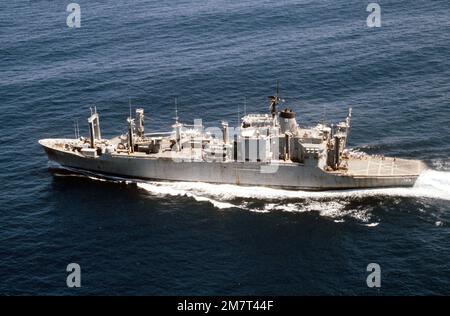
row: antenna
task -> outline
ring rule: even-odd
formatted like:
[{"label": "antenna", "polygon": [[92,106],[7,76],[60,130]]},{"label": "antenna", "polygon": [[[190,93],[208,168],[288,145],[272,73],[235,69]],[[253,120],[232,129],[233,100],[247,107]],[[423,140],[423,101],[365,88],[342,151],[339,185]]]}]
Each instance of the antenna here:
[{"label": "antenna", "polygon": [[78,119],[74,119],[74,127],[75,139],[79,139],[80,137],[79,127],[78,123]]},{"label": "antenna", "polygon": [[178,114],[177,99],[177,97],[174,98],[175,108],[175,118],[177,124],[178,122],[178,118],[179,120]]},{"label": "antenna", "polygon": [[270,105],[269,108],[271,112],[273,118],[275,119],[275,117],[277,114],[277,110],[276,108],[280,101],[283,102],[285,102],[279,96],[279,80],[277,80],[276,83],[276,94],[271,96],[268,96],[268,100]]},{"label": "antenna", "polygon": [[129,114],[130,120],[132,116],[131,111],[132,113],[131,108],[131,99],[129,96]]},{"label": "antenna", "polygon": [[325,124],[326,118],[326,106],[327,105],[323,104],[323,108],[322,119],[322,124],[326,125]]},{"label": "antenna", "polygon": [[240,107],[239,103],[237,103],[238,109],[238,121],[237,121],[239,128],[241,127],[240,118]]},{"label": "antenna", "polygon": [[244,114],[246,117],[246,111],[247,101],[247,97],[244,97]]},{"label": "antenna", "polygon": [[276,97],[278,101],[279,95],[279,80],[277,80],[276,83]]}]

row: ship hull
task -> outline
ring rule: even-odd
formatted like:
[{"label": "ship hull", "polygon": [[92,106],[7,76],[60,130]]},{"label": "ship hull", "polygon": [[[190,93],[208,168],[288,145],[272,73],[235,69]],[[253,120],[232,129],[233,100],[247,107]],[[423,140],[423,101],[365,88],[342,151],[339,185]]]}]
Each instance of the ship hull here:
[{"label": "ship hull", "polygon": [[146,156],[139,156],[123,154],[109,154],[94,158],[85,157],[63,150],[53,148],[42,144],[50,160],[54,161],[63,166],[75,169],[88,171],[93,173],[137,179],[200,182],[254,186],[262,186],[301,190],[325,190],[394,187],[408,187],[413,186],[421,171],[424,167],[422,163],[418,161],[417,169],[405,174],[397,174],[371,175],[370,173],[350,174],[343,172],[327,172],[317,167],[294,163],[287,163],[281,162],[275,165],[270,165],[257,162],[240,162],[236,161],[218,162],[188,161],[175,161],[169,158],[153,158]]}]

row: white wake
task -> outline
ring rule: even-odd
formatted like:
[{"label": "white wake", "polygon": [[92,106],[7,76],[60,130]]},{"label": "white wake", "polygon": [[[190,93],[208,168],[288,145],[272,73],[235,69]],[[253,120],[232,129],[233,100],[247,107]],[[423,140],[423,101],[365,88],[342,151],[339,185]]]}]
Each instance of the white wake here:
[{"label": "white wake", "polygon": [[[177,182],[129,180],[118,178],[110,178],[109,180],[135,184],[141,189],[153,196],[181,196],[191,198],[199,202],[207,202],[219,209],[227,209],[236,208],[256,212],[267,213],[273,211],[296,212],[307,212],[314,211],[325,217],[331,218],[338,222],[342,222],[346,216],[355,219],[373,228],[379,223],[370,223],[371,217],[370,206],[366,205],[362,208],[353,208],[349,206],[352,200],[367,197],[385,196],[390,197],[401,197],[424,198],[450,201],[450,171],[425,170],[420,176],[413,187],[409,188],[356,189],[352,190],[323,191],[317,192],[293,190],[286,190],[262,187],[241,186],[226,184],[214,184],[199,182]],[[90,173],[85,175],[94,180],[105,181],[102,177]]]},{"label": "white wake", "polygon": [[[313,192],[305,191],[296,191],[259,187],[246,187],[242,186],[184,182],[138,182],[137,186],[152,195],[167,196],[183,196],[190,197],[198,201],[206,201],[219,209],[237,208],[255,212],[267,213],[272,211],[295,212],[317,212],[320,216],[332,219],[336,222],[345,222],[345,218],[351,218],[369,227],[375,227],[380,223],[372,221],[371,207],[365,204],[361,209],[348,206],[353,199],[376,196],[426,198],[450,201],[450,172],[428,170],[423,172],[413,188],[395,188]],[[252,200],[264,202],[263,206],[255,206]]]},{"label": "white wake", "polygon": [[[422,197],[435,199],[450,200],[450,172],[446,172],[431,170],[426,170],[420,176],[413,188],[393,188],[371,189],[340,190],[332,191],[302,191],[286,190],[262,187],[241,186],[225,184],[213,184],[198,182],[142,182],[136,183],[139,187],[151,193],[161,195],[165,195],[188,196],[196,199],[206,197],[220,201],[230,201],[237,198],[244,199],[255,199],[273,201],[277,201],[301,199],[327,200],[337,198],[345,199],[372,196]],[[229,207],[229,203],[225,203],[225,207]]]}]

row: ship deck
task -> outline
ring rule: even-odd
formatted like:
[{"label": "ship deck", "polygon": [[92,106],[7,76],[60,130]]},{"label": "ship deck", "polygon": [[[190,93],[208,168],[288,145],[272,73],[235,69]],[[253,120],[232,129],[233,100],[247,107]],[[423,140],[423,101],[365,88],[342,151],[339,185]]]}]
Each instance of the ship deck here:
[{"label": "ship deck", "polygon": [[343,165],[347,164],[348,171],[345,173],[354,176],[367,176],[371,177],[376,176],[410,176],[419,175],[425,167],[425,165],[422,161],[416,160],[410,160],[388,157],[378,157],[367,156],[359,158],[351,158],[344,160]]},{"label": "ship deck", "polygon": [[[354,157],[343,158],[340,170],[332,171],[327,171],[327,173],[336,174],[343,174],[358,177],[404,177],[418,176],[427,167],[422,161],[388,157],[372,156],[368,156]],[[137,152],[131,154],[125,151],[117,152],[113,153],[112,156],[135,158],[158,159],[172,159],[186,161],[203,161],[205,157],[202,154],[202,149],[197,149],[185,148],[178,152],[165,151],[154,154],[149,154]],[[77,152],[65,149],[64,144],[77,142],[75,140],[67,139],[47,139],[39,141],[43,146],[78,156],[84,156]],[[294,163],[290,161],[277,160],[276,163],[283,165],[296,165],[299,163]],[[220,161],[219,157],[211,158],[216,161]]]}]

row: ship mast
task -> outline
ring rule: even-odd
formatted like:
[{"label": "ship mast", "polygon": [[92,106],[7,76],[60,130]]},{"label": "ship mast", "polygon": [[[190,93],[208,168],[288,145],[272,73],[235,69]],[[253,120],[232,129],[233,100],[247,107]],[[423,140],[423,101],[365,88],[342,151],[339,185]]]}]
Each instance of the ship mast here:
[{"label": "ship mast", "polygon": [[131,110],[131,100],[129,97],[129,118],[127,119],[128,127],[128,151],[129,153],[133,153],[134,151],[134,143],[133,126],[134,120],[132,119]]},{"label": "ship mast", "polygon": [[178,111],[177,98],[176,96],[174,100],[175,106],[175,123],[173,126],[175,130],[175,136],[176,144],[175,144],[177,152],[178,151],[180,151],[181,131],[182,124],[179,123]]},{"label": "ship mast", "polygon": [[273,120],[274,127],[275,125],[276,127],[277,105],[278,105],[280,101],[284,101],[279,97],[279,82],[277,79],[276,86],[276,94],[273,96],[268,96],[268,98],[270,106],[269,106]]}]

